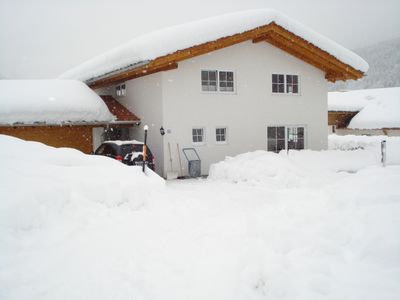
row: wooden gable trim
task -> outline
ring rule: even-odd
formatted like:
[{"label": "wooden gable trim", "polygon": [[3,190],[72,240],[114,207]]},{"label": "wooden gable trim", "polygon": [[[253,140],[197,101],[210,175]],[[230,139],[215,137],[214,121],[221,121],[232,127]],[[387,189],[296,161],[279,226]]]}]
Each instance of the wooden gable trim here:
[{"label": "wooden gable trim", "polygon": [[251,40],[255,43],[265,41],[310,64],[320,69],[326,73],[325,78],[330,81],[353,79],[357,79],[362,77],[363,73],[340,61],[333,56],[310,43],[273,22],[272,23],[241,33],[219,39],[174,52],[157,58],[142,66],[105,77],[88,83],[89,86],[94,89],[159,72],[178,68],[178,62],[197,56],[221,49],[243,42]]}]

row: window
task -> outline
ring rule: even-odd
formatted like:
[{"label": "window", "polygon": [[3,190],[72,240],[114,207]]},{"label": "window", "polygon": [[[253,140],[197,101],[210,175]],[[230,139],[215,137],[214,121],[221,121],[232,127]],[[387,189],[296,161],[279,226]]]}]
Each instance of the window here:
[{"label": "window", "polygon": [[213,70],[202,70],[201,73],[202,87],[202,91],[217,91],[217,71]]},{"label": "window", "polygon": [[120,84],[115,87],[116,91],[116,96],[121,97],[126,95],[126,87],[125,83],[121,83],[123,84]]},{"label": "window", "polygon": [[298,149],[296,150],[304,149],[304,127],[288,127],[287,130],[287,149]]},{"label": "window", "polygon": [[292,93],[297,94],[298,92],[298,76],[296,75],[286,75],[286,93]]},{"label": "window", "polygon": [[203,144],[204,142],[204,129],[202,128],[193,128],[192,131],[192,142],[195,144]]},{"label": "window", "polygon": [[232,71],[205,70],[204,70],[201,70],[201,77],[202,91],[223,92],[234,92],[234,72]]},{"label": "window", "polygon": [[216,128],[216,143],[225,144],[227,140],[227,128],[225,127],[218,127],[220,128]]},{"label": "window", "polygon": [[299,84],[298,75],[272,74],[272,91],[273,93],[284,94],[298,94],[299,92]]},{"label": "window", "polygon": [[268,139],[268,151],[278,152],[283,149],[285,149],[285,128],[284,126],[281,126],[277,127],[268,127],[267,131]]},{"label": "window", "polygon": [[233,72],[229,71],[219,71],[219,90],[222,91],[234,92],[233,85]]},{"label": "window", "polygon": [[267,137],[268,151],[278,152],[284,149],[294,149],[299,150],[304,149],[305,145],[305,128],[302,126],[269,126],[267,129]]},{"label": "window", "polygon": [[282,74],[272,74],[272,89],[273,93],[284,93],[284,75]]}]

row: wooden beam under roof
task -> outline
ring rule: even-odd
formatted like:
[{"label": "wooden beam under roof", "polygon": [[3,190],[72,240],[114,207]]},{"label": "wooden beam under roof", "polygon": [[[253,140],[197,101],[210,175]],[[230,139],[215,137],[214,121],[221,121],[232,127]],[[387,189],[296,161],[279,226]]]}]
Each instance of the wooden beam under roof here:
[{"label": "wooden beam under roof", "polygon": [[152,60],[146,65],[127,70],[88,83],[91,88],[98,88],[159,72],[178,68],[178,62],[185,60],[231,46],[242,42],[249,41],[258,42],[265,41],[310,64],[324,71],[326,79],[330,81],[353,79],[361,78],[364,74],[360,71],[355,69],[349,65],[342,62],[330,54],[280,26],[274,22],[248,31],[190,47],[185,49],[179,50],[169,54],[161,56]]}]

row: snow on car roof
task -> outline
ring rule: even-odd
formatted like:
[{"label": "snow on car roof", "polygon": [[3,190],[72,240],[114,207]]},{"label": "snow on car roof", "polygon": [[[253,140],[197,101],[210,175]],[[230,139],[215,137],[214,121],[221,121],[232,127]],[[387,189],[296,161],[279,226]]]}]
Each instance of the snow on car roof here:
[{"label": "snow on car roof", "polygon": [[0,124],[35,124],[39,123],[52,124],[56,124],[80,122],[108,122],[112,121],[116,118],[111,114],[103,100],[93,91],[80,81],[70,80],[0,80]]},{"label": "snow on car roof", "polygon": [[110,141],[104,141],[104,143],[110,143],[115,144],[121,146],[121,145],[130,144],[143,144],[143,142],[135,140],[123,140],[125,141],[119,140],[114,140]]},{"label": "snow on car roof", "polygon": [[68,78],[77,79],[85,81],[119,70],[123,69],[131,65],[139,64],[173,52],[193,46],[216,40],[220,38],[244,32],[273,22],[327,52],[339,60],[364,73],[368,70],[369,66],[363,59],[354,53],[333,41],[298,22],[277,11],[270,9],[260,9],[232,13],[175,26],[170,27],[142,35],[126,43],[103,54],[93,58],[74,68],[60,75],[60,78]]}]

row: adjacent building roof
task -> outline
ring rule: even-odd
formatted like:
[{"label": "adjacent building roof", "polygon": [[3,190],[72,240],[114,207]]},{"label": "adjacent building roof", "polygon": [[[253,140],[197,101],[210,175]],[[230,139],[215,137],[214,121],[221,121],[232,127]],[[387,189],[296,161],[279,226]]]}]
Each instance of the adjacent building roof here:
[{"label": "adjacent building roof", "polygon": [[77,79],[85,81],[93,88],[105,86],[118,82],[178,67],[177,62],[246,41],[261,42],[267,42],[291,54],[324,71],[327,79],[331,81],[353,79],[357,79],[363,76],[368,69],[368,64],[361,58],[352,52],[309,28],[274,10],[262,9],[233,13],[160,30],[140,36],[123,45],[90,60],[64,73],[59,77]]},{"label": "adjacent building roof", "polygon": [[116,118],[111,114],[106,105],[99,96],[83,83],[79,81],[71,80],[0,80],[0,124],[5,125],[11,125],[22,124],[27,125],[47,124],[45,125],[72,123],[107,123],[112,121]]},{"label": "adjacent building roof", "polygon": [[347,128],[356,129],[370,129],[393,128],[400,128],[400,87],[396,87],[394,88],[387,88],[373,89],[357,90],[345,92],[332,92],[328,93],[328,107],[329,111],[359,111],[351,120]]},{"label": "adjacent building roof", "polygon": [[140,121],[140,119],[119,102],[111,96],[107,95],[104,95],[100,96],[103,100],[112,114],[116,117],[115,123],[136,123]]}]

